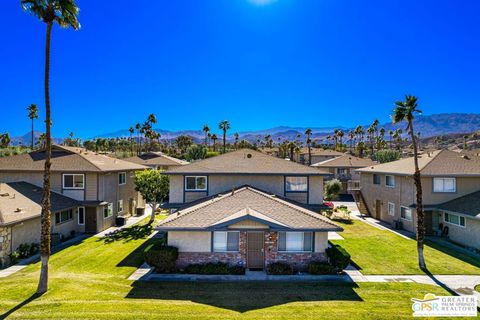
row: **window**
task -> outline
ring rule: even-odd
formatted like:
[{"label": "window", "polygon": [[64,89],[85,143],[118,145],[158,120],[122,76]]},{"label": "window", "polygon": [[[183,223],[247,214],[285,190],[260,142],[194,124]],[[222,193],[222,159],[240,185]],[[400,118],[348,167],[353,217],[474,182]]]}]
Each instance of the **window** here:
[{"label": "window", "polygon": [[278,232],[278,250],[288,252],[311,252],[313,248],[313,232]]},{"label": "window", "polygon": [[391,175],[386,175],[385,177],[386,185],[389,187],[395,187],[395,177]]},{"label": "window", "polygon": [[461,227],[465,227],[465,217],[453,214],[448,213],[444,213],[444,221],[447,223],[456,225]]},{"label": "window", "polygon": [[122,213],[124,208],[123,207],[123,200],[118,200],[117,205],[117,211],[118,213]]},{"label": "window", "polygon": [[118,174],[118,181],[119,185],[125,185],[126,183],[126,173],[124,172],[122,172]]},{"label": "window", "polygon": [[77,211],[78,225],[84,225],[85,223],[85,209],[84,207],[81,207],[77,208]]},{"label": "window", "polygon": [[410,208],[405,207],[401,207],[401,218],[405,220],[411,221],[413,220],[412,211]]},{"label": "window", "polygon": [[286,177],[285,180],[285,185],[286,183],[285,190],[288,192],[303,192],[308,191],[308,186],[307,177]]},{"label": "window", "polygon": [[395,214],[395,204],[390,202],[388,202],[388,214],[392,216],[396,215]]},{"label": "window", "polygon": [[239,231],[216,231],[213,235],[214,239],[213,240],[213,251],[218,252],[239,251]]},{"label": "window", "polygon": [[113,205],[112,203],[108,203],[108,204],[104,206],[104,218],[107,218],[113,216]]},{"label": "window", "polygon": [[381,183],[380,175],[376,174],[373,174],[373,184],[380,185]]},{"label": "window", "polygon": [[451,192],[456,192],[456,179],[454,178],[433,178],[433,191],[436,192],[446,192],[444,193]]},{"label": "window", "polygon": [[339,168],[338,167],[337,172],[339,175],[343,175],[347,174],[347,169],[345,168]]},{"label": "window", "polygon": [[185,177],[185,190],[200,191],[205,191],[207,188],[207,177],[205,176],[189,176]]},{"label": "window", "polygon": [[73,210],[71,209],[69,210],[65,210],[60,212],[56,212],[55,215],[55,224],[60,224],[68,221],[73,220]]},{"label": "window", "polygon": [[66,189],[84,189],[84,174],[63,174],[63,188]]}]

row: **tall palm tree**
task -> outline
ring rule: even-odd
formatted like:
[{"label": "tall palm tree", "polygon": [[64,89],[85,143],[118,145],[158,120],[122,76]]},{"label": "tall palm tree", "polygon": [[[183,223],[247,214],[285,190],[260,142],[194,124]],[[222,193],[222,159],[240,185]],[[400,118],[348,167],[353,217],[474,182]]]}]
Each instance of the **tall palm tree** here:
[{"label": "tall palm tree", "polygon": [[337,136],[339,140],[339,150],[342,151],[343,151],[343,142],[344,132],[342,130],[338,130],[337,132]]},{"label": "tall palm tree", "polygon": [[129,129],[130,137],[130,141],[131,153],[133,154],[134,151],[133,136],[135,130],[133,126],[130,126]]},{"label": "tall palm tree", "polygon": [[219,130],[220,128],[223,132],[223,153],[227,152],[226,151],[226,134],[227,132],[230,128],[230,123],[226,120],[224,120],[219,123]]},{"label": "tall palm tree", "polygon": [[34,120],[37,119],[38,119],[38,108],[36,104],[31,104],[27,109],[28,113],[28,117],[31,121],[31,148],[33,151],[34,145]]},{"label": "tall palm tree", "polygon": [[414,154],[414,161],[415,171],[413,176],[416,187],[416,209],[417,213],[416,226],[416,234],[419,267],[426,272],[426,266],[423,249],[424,249],[424,242],[425,232],[424,217],[421,179],[418,160],[417,138],[414,131],[414,126],[413,126],[415,114],[420,114],[423,112],[418,109],[417,97],[409,95],[405,95],[405,101],[399,101],[395,102],[395,108],[392,115],[393,123],[398,123],[405,120],[408,122],[406,129],[411,138]]},{"label": "tall palm tree", "polygon": [[137,129],[137,137],[138,143],[137,150],[137,154],[140,154],[141,150],[141,138],[140,136],[142,127],[140,123],[138,123],[135,126],[136,131]]},{"label": "tall palm tree", "polygon": [[310,165],[312,164],[311,157],[311,140],[312,130],[311,128],[307,128],[305,132],[306,137],[306,141],[308,149],[308,154],[309,158],[308,163]]},{"label": "tall palm tree", "polygon": [[236,150],[238,146],[239,137],[239,134],[240,133],[236,132],[234,134],[234,144]]},{"label": "tall palm tree", "polygon": [[393,130],[389,130],[389,138],[390,136],[389,143],[389,148],[392,149],[392,144],[394,132]]},{"label": "tall palm tree", "polygon": [[216,134],[212,134],[211,137],[212,142],[213,140],[213,152],[217,151],[216,150],[216,141],[218,138]]},{"label": "tall palm tree", "polygon": [[208,125],[208,124],[206,124],[202,127],[204,128],[202,129],[205,134],[205,146],[207,146],[208,137],[209,131],[210,133],[210,129]]},{"label": "tall palm tree", "polygon": [[80,27],[77,17],[79,9],[76,5],[75,0],[21,0],[21,6],[25,11],[34,15],[46,24],[45,66],[44,83],[45,81],[45,101],[46,115],[45,119],[46,125],[46,155],[44,173],[44,181],[41,205],[41,236],[40,245],[41,267],[39,282],[37,289],[37,294],[44,294],[48,289],[48,265],[49,257],[51,252],[50,247],[51,218],[50,185],[51,149],[51,113],[49,85],[50,61],[50,51],[51,33],[54,22],[58,24],[62,27],[71,27],[77,31]]},{"label": "tall palm tree", "polygon": [[349,153],[352,154],[352,147],[355,143],[355,136],[356,138],[354,131],[350,130],[348,133],[348,137],[350,142]]}]

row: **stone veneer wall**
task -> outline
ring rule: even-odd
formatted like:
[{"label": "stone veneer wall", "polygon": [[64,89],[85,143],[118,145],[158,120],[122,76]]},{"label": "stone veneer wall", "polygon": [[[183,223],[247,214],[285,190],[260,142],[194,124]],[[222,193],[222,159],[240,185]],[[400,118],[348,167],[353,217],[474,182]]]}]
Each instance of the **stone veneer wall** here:
[{"label": "stone veneer wall", "polygon": [[10,263],[9,253],[10,254],[12,236],[11,235],[11,228],[9,227],[0,227],[0,267],[4,267]]}]

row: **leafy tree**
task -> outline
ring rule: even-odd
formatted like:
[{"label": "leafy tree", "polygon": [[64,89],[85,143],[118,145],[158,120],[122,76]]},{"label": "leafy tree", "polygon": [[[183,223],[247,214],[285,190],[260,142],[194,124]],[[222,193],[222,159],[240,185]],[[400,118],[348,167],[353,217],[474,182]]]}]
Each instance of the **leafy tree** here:
[{"label": "leafy tree", "polygon": [[189,136],[183,135],[176,137],[176,144],[177,146],[180,150],[182,154],[185,154],[188,147],[190,147],[193,143],[193,141],[191,137]]},{"label": "leafy tree", "polygon": [[46,24],[45,69],[44,79],[45,85],[45,101],[46,115],[45,119],[46,125],[46,153],[43,190],[41,205],[41,236],[40,245],[41,267],[40,276],[37,293],[42,294],[48,290],[48,262],[51,251],[50,246],[51,218],[50,187],[51,147],[51,113],[49,84],[50,62],[50,46],[51,34],[53,23],[57,23],[62,27],[71,27],[77,31],[80,27],[77,17],[79,10],[74,0],[21,0],[21,5],[24,10],[34,15]]},{"label": "leafy tree", "polygon": [[374,154],[373,160],[377,161],[380,163],[385,163],[394,161],[399,160],[401,156],[399,152],[397,150],[387,149],[386,150],[382,150],[378,151]]},{"label": "leafy tree", "polygon": [[219,123],[219,130],[220,128],[223,132],[223,153],[227,152],[226,151],[226,134],[227,132],[230,128],[230,123],[226,120],[224,120]]},{"label": "leafy tree", "polygon": [[337,179],[333,179],[328,181],[325,183],[325,196],[326,200],[335,200],[342,189],[342,183]]},{"label": "leafy tree", "polygon": [[186,158],[188,161],[192,161],[205,159],[207,154],[207,150],[205,146],[199,145],[190,145],[192,146],[188,147],[186,154]]},{"label": "leafy tree", "polygon": [[150,225],[154,222],[156,212],[158,209],[160,204],[168,197],[169,191],[169,176],[162,174],[162,170],[146,170],[142,171],[136,171],[134,180],[135,186],[135,190],[140,193],[146,202],[150,205],[152,209],[152,213],[149,222]]},{"label": "leafy tree", "polygon": [[38,119],[38,108],[36,104],[31,104],[27,109],[28,113],[28,117],[31,121],[31,148],[33,151],[34,145],[34,120],[37,119]]},{"label": "leafy tree", "polygon": [[412,142],[414,154],[414,161],[415,171],[413,177],[416,188],[416,207],[417,215],[416,224],[417,230],[416,234],[417,242],[418,259],[419,267],[426,272],[427,269],[424,257],[424,251],[423,253],[424,246],[425,230],[422,192],[421,177],[418,161],[417,138],[414,131],[414,118],[415,114],[420,114],[423,112],[418,109],[417,97],[409,95],[406,95],[404,101],[399,101],[395,102],[395,108],[392,115],[393,123],[399,123],[403,121],[407,121],[407,125],[406,130],[410,136]]},{"label": "leafy tree", "polygon": [[8,133],[9,132],[2,134],[0,134],[0,147],[3,148],[7,148],[9,145],[11,141],[10,137]]}]

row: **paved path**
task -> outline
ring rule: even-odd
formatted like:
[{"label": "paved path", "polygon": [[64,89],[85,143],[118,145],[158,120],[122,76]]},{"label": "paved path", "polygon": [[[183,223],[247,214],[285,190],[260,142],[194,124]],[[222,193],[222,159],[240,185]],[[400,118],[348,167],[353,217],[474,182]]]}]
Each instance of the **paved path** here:
[{"label": "paved path", "polygon": [[146,212],[141,216],[133,216],[128,218],[126,224],[123,226],[118,227],[114,226],[94,235],[96,237],[103,237],[108,234],[111,233],[130,227],[136,224],[144,219],[149,216],[150,216],[150,214]]}]

